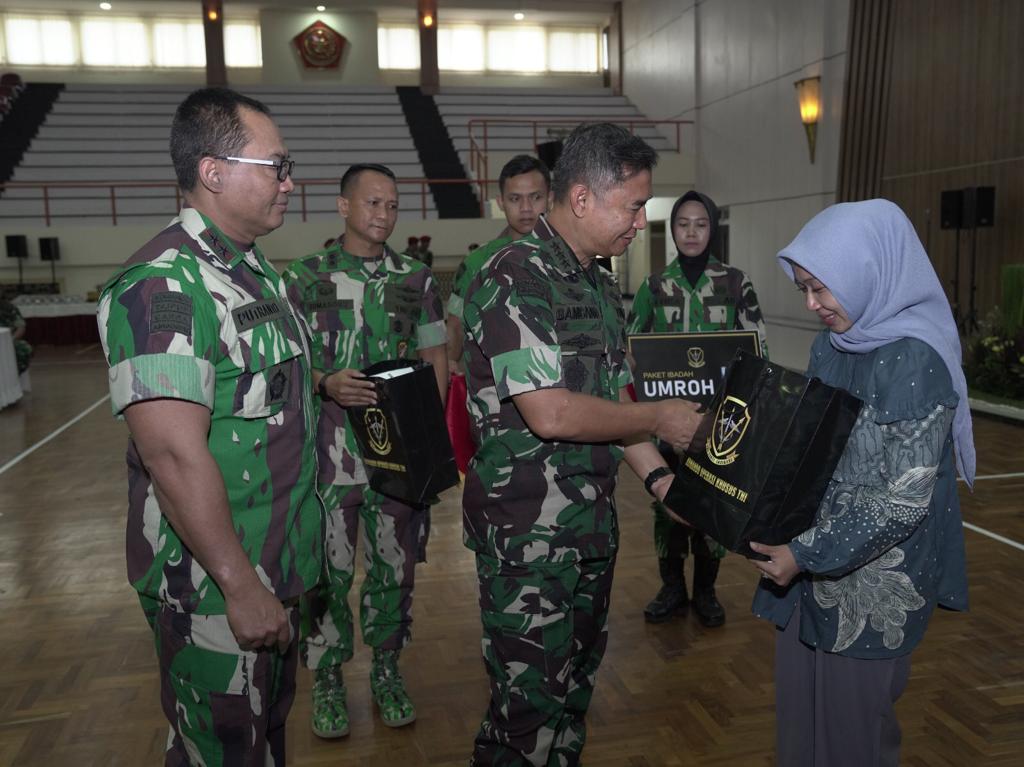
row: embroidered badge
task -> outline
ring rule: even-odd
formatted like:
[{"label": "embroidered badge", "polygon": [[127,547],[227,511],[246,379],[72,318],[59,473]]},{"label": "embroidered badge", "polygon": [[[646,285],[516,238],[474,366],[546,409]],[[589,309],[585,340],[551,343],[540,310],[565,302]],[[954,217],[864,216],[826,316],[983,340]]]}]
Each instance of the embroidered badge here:
[{"label": "embroidered badge", "polygon": [[192,297],[181,293],[171,292],[161,292],[153,295],[150,302],[150,314],[149,329],[151,333],[164,332],[179,333],[190,337],[192,333],[193,307]]},{"label": "embroidered badge", "polygon": [[288,398],[290,389],[291,371],[291,362],[284,362],[270,368],[265,374],[267,380],[265,405],[269,406],[285,402]]},{"label": "embroidered badge", "polygon": [[232,315],[238,332],[243,332],[257,326],[268,322],[286,317],[287,313],[280,298],[270,298],[256,301],[242,306],[232,311]]}]

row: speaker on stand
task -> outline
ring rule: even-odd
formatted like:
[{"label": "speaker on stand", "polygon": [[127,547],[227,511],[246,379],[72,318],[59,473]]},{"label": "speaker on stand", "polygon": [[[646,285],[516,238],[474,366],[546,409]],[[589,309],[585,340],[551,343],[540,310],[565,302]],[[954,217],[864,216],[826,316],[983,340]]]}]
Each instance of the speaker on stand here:
[{"label": "speaker on stand", "polygon": [[970,286],[968,311],[964,323],[964,332],[970,332],[978,329],[976,298],[977,232],[978,228],[989,228],[994,226],[994,209],[995,187],[973,187],[964,190],[964,208],[963,215],[965,220],[972,230],[972,241],[970,265]]},{"label": "speaker on stand", "polygon": [[963,209],[963,190],[942,190],[940,201],[940,230],[956,229],[954,267],[952,282],[952,310],[955,321],[959,327],[961,321],[959,299],[960,301],[960,285],[959,281],[960,269],[960,233],[963,223],[962,215]]},{"label": "speaker on stand", "polygon": [[39,242],[40,259],[43,261],[49,261],[51,268],[51,288],[53,293],[59,293],[55,271],[55,262],[60,260],[60,254],[59,239],[56,237],[40,237]]},{"label": "speaker on stand", "polygon": [[23,262],[28,258],[27,239],[27,235],[6,235],[5,240],[7,256],[18,260],[18,281],[17,290],[19,293],[24,291],[23,267]]}]

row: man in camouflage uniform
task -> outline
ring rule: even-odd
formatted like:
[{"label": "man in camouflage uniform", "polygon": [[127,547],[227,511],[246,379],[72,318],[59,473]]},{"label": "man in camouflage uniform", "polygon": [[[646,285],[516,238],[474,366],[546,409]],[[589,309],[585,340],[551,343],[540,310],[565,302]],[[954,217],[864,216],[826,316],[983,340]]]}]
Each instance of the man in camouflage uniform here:
[{"label": "man in camouflage uniform", "polygon": [[171,131],[171,154],[186,206],[170,225],[126,261],[102,290],[97,321],[107,359],[113,412],[124,417],[130,430],[127,544],[128,573],[154,635],[160,666],[163,709],[171,725],[165,764],[284,764],[285,720],[295,694],[299,597],[316,584],[322,565],[322,509],[315,490],[315,415],[305,330],[288,305],[284,283],[253,242],[281,225],[292,188],[290,160],[278,130],[263,104],[224,88],[194,91],[177,109]]},{"label": "man in camouflage uniform", "polygon": [[483,265],[499,250],[515,240],[527,236],[533,231],[539,217],[546,212],[550,204],[550,172],[546,165],[535,157],[523,154],[513,157],[502,169],[498,179],[499,191],[497,202],[507,221],[507,225],[496,238],[469,253],[456,272],[452,291],[447,304],[447,321],[449,368],[456,373],[462,373],[463,334],[463,306],[467,287]]},{"label": "man in camouflage uniform", "polygon": [[[705,195],[691,190],[676,201],[670,216],[671,228],[678,255],[662,272],[650,275],[637,291],[627,324],[629,334],[657,332],[703,332],[737,329],[758,330],[763,354],[767,355],[764,322],[751,281],[741,270],[722,264],[711,253],[718,229],[719,213],[717,206]],[[693,528],[678,524],[666,515],[660,502],[652,503],[654,511],[654,535],[662,586],[656,596],[645,608],[645,620],[657,624],[687,611],[689,605],[684,572],[685,558],[692,547],[694,563],[693,588],[693,608],[702,624],[709,627],[722,626],[726,615],[713,589],[725,548]],[[678,465],[677,455],[669,446],[663,446],[663,454],[674,471]]]},{"label": "man in camouflage uniform", "polygon": [[482,649],[491,684],[491,703],[475,742],[474,765],[578,765],[585,738],[585,715],[607,639],[606,623],[618,535],[613,495],[619,463],[623,456],[654,496],[663,498],[672,476],[649,437],[653,433],[681,449],[687,445],[699,421],[694,404],[678,400],[633,404],[625,389],[632,378],[625,358],[624,316],[614,279],[594,265],[595,254],[621,255],[646,220],[643,206],[651,195],[655,151],[620,127],[598,124],[577,128],[567,141],[554,173],[554,205],[548,218],[541,218],[530,236],[499,251],[469,284],[465,307],[467,376],[475,441],[480,446],[467,475],[463,499],[465,543],[476,555],[483,629]]},{"label": "man in camouflage uniform", "polygon": [[28,368],[33,351],[32,346],[23,340],[26,330],[26,323],[18,308],[8,300],[0,298],[0,327],[5,327],[11,329],[15,353],[17,370],[19,374],[24,373]]},{"label": "man in camouflage uniform", "polygon": [[364,642],[373,648],[370,686],[384,724],[395,728],[412,722],[416,714],[398,670],[398,653],[410,640],[414,569],[429,510],[374,492],[369,486],[353,431],[346,426],[346,407],[375,404],[374,385],[358,371],[378,362],[416,356],[432,364],[443,400],[447,385],[443,308],[430,270],[415,258],[397,253],[386,245],[398,217],[398,194],[393,172],[381,165],[355,165],[347,171],[340,182],[339,211],[345,221],[345,234],[332,247],[291,263],[285,274],[290,298],[312,328],[313,381],[323,401],[319,424],[319,489],[327,510],[326,583],[309,598],[303,622],[302,658],[314,672],[312,729],[321,738],[342,737],[348,733],[349,723],[341,665],[353,656],[353,620],[347,597],[354,577],[356,543],[362,527],[365,575],[360,592],[360,625]]}]

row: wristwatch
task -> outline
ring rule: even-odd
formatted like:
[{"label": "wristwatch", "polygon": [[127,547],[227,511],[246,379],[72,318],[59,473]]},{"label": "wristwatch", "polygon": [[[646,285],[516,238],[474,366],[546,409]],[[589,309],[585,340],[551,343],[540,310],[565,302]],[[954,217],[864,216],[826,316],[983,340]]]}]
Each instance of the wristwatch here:
[{"label": "wristwatch", "polygon": [[332,371],[321,376],[317,387],[317,391],[320,397],[323,401],[327,401],[330,397],[326,388],[326,380],[336,371]]},{"label": "wristwatch", "polygon": [[644,486],[646,490],[650,495],[654,496],[653,486],[657,481],[664,477],[673,475],[672,470],[666,466],[660,466],[651,471],[644,480]]}]

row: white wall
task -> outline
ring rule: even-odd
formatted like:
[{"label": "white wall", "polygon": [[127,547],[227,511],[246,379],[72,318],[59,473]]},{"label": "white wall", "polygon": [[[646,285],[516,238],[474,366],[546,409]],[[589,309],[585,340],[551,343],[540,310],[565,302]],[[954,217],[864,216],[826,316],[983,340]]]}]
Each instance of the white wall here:
[{"label": "white wall", "polygon": [[[774,254],[788,243],[810,217],[834,201],[846,56],[848,0],[705,0],[696,3],[677,0],[626,0],[623,7],[624,93],[651,118],[693,119],[696,123],[697,187],[729,210],[731,261],[751,275],[769,323],[769,345],[774,359],[800,369],[806,364],[806,351],[817,325],[802,308],[795,291],[776,264]],[[821,75],[823,111],[819,124],[815,165],[810,164],[804,131],[799,119],[794,82],[809,75]]]}]

